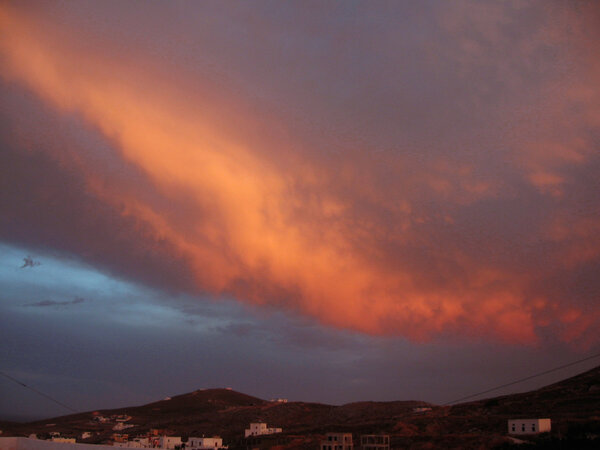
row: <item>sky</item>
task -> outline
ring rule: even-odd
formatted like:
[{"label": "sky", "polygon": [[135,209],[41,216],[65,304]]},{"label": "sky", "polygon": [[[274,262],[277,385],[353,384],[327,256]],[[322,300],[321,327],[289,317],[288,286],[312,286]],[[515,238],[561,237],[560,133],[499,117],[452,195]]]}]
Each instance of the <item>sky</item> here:
[{"label": "sky", "polygon": [[[93,1],[0,2],[0,356],[2,372],[81,411],[141,404],[201,388],[227,387],[266,399],[277,397],[336,404],[362,400],[420,400],[443,403],[600,352],[600,39],[600,7],[593,1],[270,1],[145,2]],[[62,415],[69,411],[3,377],[0,381],[0,417],[21,420]],[[596,359],[497,393],[532,389],[598,365]]]}]

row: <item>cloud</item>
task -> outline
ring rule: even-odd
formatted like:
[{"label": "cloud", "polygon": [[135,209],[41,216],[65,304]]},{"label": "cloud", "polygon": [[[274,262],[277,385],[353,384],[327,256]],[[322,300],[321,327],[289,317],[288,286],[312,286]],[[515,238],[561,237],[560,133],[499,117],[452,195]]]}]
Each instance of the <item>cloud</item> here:
[{"label": "cloud", "polygon": [[76,297],[76,298],[70,301],[63,301],[43,300],[38,302],[26,304],[23,306],[32,307],[38,307],[61,306],[65,306],[78,304],[82,303],[86,300],[80,297]]},{"label": "cloud", "polygon": [[[34,182],[23,193],[13,189],[2,200],[7,215],[0,232],[7,238],[72,253],[117,274],[168,289],[234,297],[242,301],[312,317],[327,325],[373,334],[402,335],[418,341],[449,335],[480,336],[533,344],[550,328],[569,341],[596,342],[599,316],[586,298],[568,293],[576,278],[593,290],[590,274],[599,257],[597,199],[590,192],[599,165],[593,142],[599,126],[594,83],[600,72],[586,21],[598,18],[596,9],[583,12],[566,5],[538,3],[482,5],[465,2],[455,6],[324,7],[322,16],[296,4],[273,9],[240,6],[229,10],[214,6],[199,7],[188,19],[163,11],[179,25],[157,29],[165,22],[154,4],[142,13],[120,10],[123,27],[90,17],[112,17],[111,5],[98,6],[94,14],[56,5],[25,10],[5,5],[1,11],[4,87],[17,111],[42,110],[34,116],[35,132],[25,116],[5,107],[3,114],[11,122],[5,166]],[[235,38],[229,38],[219,25],[227,24]],[[547,287],[560,280],[560,295]],[[205,28],[194,23],[197,17],[210,22]],[[415,25],[397,26],[411,16]],[[188,45],[176,44],[182,34]],[[36,173],[48,173],[45,183]]]}]

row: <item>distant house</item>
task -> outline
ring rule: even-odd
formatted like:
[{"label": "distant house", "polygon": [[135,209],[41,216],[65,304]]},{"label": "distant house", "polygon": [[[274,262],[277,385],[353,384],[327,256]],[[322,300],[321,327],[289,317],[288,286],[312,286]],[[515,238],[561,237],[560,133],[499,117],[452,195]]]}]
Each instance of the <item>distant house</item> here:
[{"label": "distant house", "polygon": [[125,422],[131,420],[132,417],[128,415],[115,415],[117,416],[112,416],[116,422]]},{"label": "distant house", "polygon": [[134,425],[130,424],[126,424],[122,422],[120,422],[118,423],[112,427],[112,430],[117,431],[121,431],[130,428],[134,427]]},{"label": "distant house", "polygon": [[276,399],[271,399],[271,402],[280,403],[287,403],[288,401],[288,399],[284,398],[274,398]]},{"label": "distant house", "polygon": [[124,443],[128,441],[129,437],[129,435],[127,434],[113,433],[111,436],[112,441],[116,443]]},{"label": "distant house", "polygon": [[158,447],[165,449],[170,449],[181,448],[182,442],[181,437],[165,436],[160,436],[158,440]]},{"label": "distant house", "polygon": [[352,433],[327,433],[325,439],[321,441],[320,450],[353,450]]},{"label": "distant house", "polygon": [[135,438],[126,442],[120,443],[115,443],[114,446],[124,447],[129,448],[148,448],[152,447],[152,446],[149,439],[147,438],[141,437],[137,437]]},{"label": "distant house", "polygon": [[100,423],[106,423],[110,422],[110,419],[111,418],[100,415],[94,415],[92,418],[93,421]]},{"label": "distant house", "polygon": [[361,450],[390,450],[390,439],[389,435],[381,434],[375,434],[373,435],[361,435],[360,440],[360,446]]},{"label": "distant house", "polygon": [[415,407],[414,409],[413,407],[413,412],[417,414],[421,414],[432,410],[432,408],[430,407]]},{"label": "distant house", "polygon": [[222,438],[216,436],[208,438],[204,437],[189,437],[185,447],[188,450],[212,450],[225,449],[228,447],[223,445]]},{"label": "distant house", "polygon": [[508,433],[517,435],[534,434],[542,433],[551,431],[551,419],[547,418],[540,419],[514,419],[508,420]]},{"label": "distant house", "polygon": [[273,434],[282,432],[282,428],[268,428],[266,423],[251,423],[250,428],[245,430],[245,438],[252,436],[257,436]]}]

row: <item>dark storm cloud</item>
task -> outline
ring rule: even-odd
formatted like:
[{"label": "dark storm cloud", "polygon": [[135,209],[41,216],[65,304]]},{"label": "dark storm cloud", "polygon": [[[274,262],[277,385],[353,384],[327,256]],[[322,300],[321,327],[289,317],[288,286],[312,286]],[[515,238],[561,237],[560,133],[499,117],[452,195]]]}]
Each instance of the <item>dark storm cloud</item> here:
[{"label": "dark storm cloud", "polygon": [[10,90],[6,85],[0,87],[0,95],[4,100],[0,109],[0,122],[3,132],[0,140],[3,150],[0,154],[0,240],[34,248],[71,255],[95,265],[118,276],[124,276],[167,290],[192,290],[190,275],[184,263],[169,251],[169,244],[153,234],[144,224],[115,207],[106,204],[88,189],[83,175],[68,169],[40,149],[49,148],[69,154],[72,159],[87,152],[99,164],[103,164],[114,177],[109,183],[117,184],[120,176],[134,181],[141,191],[151,192],[152,188],[138,174],[110,159],[111,150],[107,143],[99,141],[93,130],[86,129],[78,118],[53,117],[45,106],[30,95],[17,89]]},{"label": "dark storm cloud", "polygon": [[187,9],[150,2],[143,7],[106,3],[95,5],[46,4],[31,8],[4,8],[6,69],[5,95],[6,153],[2,157],[8,180],[2,201],[1,235],[5,240],[71,254],[114,274],[175,291],[205,291],[312,317],[325,324],[375,334],[400,335],[419,340],[454,334],[532,343],[551,333],[586,346],[598,340],[598,314],[591,302],[597,289],[593,276],[600,257],[597,181],[598,91],[597,9],[592,5],[539,2],[463,3],[274,3],[242,4],[204,3]]}]

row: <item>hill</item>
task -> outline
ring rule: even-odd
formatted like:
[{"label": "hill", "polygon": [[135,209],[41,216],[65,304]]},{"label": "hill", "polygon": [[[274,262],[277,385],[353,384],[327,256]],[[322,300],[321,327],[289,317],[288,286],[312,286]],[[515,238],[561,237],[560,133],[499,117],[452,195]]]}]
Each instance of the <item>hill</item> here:
[{"label": "hill", "polygon": [[[328,431],[347,431],[355,434],[386,433],[392,435],[392,446],[412,449],[431,448],[490,448],[509,445],[506,436],[507,420],[511,418],[548,417],[552,419],[552,437],[592,438],[600,433],[600,366],[587,372],[537,390],[519,394],[508,395],[449,406],[438,406],[416,401],[360,402],[337,406],[314,403],[297,402],[283,403],[271,402],[227,389],[200,390],[141,406],[76,414],[47,420],[23,424],[7,424],[4,435],[44,434],[50,431],[58,431],[63,435],[80,435],[84,430],[95,434],[86,442],[100,442],[110,438],[117,423],[115,416],[131,416],[125,423],[133,426],[122,432],[134,435],[146,433],[153,428],[165,430],[168,434],[184,436],[220,435],[233,447],[245,445],[241,437],[250,422],[262,421],[284,430],[278,443],[291,448],[317,448],[319,440]],[[97,421],[96,416],[114,417],[104,424]]]}]

